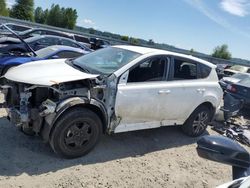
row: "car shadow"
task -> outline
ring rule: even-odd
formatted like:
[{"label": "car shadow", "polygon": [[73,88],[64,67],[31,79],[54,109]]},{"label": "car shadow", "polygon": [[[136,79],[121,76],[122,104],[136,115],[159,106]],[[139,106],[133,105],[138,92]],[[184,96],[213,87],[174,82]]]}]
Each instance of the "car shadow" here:
[{"label": "car shadow", "polygon": [[[54,153],[48,144],[44,144],[39,137],[31,137],[23,134],[4,118],[0,118],[0,141],[1,145],[0,150],[0,175],[5,176],[17,176],[23,173],[26,173],[30,175],[34,175],[57,171],[61,169],[78,165],[84,165],[93,164],[122,159],[129,157],[138,157],[149,154],[149,153],[172,148],[179,147],[195,143],[198,139],[189,137],[183,134],[178,126],[164,127],[156,129],[146,130],[109,135],[103,135],[98,145],[90,153],[83,157],[75,159],[69,160],[61,158]],[[204,133],[208,135],[208,132]]]}]

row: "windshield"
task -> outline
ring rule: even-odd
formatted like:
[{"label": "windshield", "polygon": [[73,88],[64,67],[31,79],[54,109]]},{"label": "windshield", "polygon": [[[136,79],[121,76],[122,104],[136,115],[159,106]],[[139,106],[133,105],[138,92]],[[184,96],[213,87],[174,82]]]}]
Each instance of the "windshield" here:
[{"label": "windshield", "polygon": [[29,29],[21,32],[18,33],[21,35],[25,35],[25,34],[30,32],[34,30],[33,29]]},{"label": "windshield", "polygon": [[241,80],[246,78],[250,77],[250,75],[245,74],[241,74],[237,73],[233,75],[232,78],[236,78]]},{"label": "windshield", "polygon": [[36,52],[37,56],[40,58],[45,58],[49,55],[53,54],[54,52],[58,51],[58,48],[54,47],[51,46],[51,47],[44,48],[37,51]]},{"label": "windshield", "polygon": [[114,72],[123,66],[140,56],[141,54],[127,50],[119,48],[113,47],[109,47],[107,48],[101,49],[78,58],[73,61],[73,64],[81,67],[88,70],[93,73],[104,74],[110,74]]},{"label": "windshield", "polygon": [[235,65],[229,68],[232,70],[233,70],[241,72],[247,72],[248,68],[248,67],[241,66],[237,65]]}]

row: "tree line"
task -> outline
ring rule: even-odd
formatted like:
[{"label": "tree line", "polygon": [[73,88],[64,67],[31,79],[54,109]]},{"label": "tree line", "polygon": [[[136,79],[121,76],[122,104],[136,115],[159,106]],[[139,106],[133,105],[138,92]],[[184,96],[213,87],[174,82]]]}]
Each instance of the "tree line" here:
[{"label": "tree line", "polygon": [[[76,24],[77,17],[78,17],[76,9],[60,7],[58,4],[53,4],[50,9],[43,10],[41,6],[34,9],[34,0],[16,0],[16,2],[11,8],[7,8],[6,1],[4,0],[0,0],[0,15],[4,16],[8,16],[19,19],[31,21],[35,21],[37,23],[46,24],[54,26],[63,28],[74,29]],[[216,47],[211,54],[213,57],[225,59],[231,59],[231,55],[226,44]],[[139,39],[131,37],[125,36],[120,36],[119,34],[119,39],[124,41],[128,41],[134,44],[140,44]],[[154,45],[154,42],[151,38],[146,44]],[[110,32],[103,32],[102,35],[110,36]],[[91,34],[95,34],[96,30],[92,29],[90,32]],[[189,53],[192,54],[195,52],[192,48]]]},{"label": "tree line", "polygon": [[35,21],[36,23],[47,24],[53,26],[70,29],[74,29],[78,15],[76,9],[61,7],[57,4],[56,5],[54,4],[48,9],[43,10],[42,7],[38,7],[34,10],[34,0],[16,0],[15,4],[11,8],[7,8],[6,1],[4,0],[0,0],[0,15],[5,16],[11,16],[9,17],[25,20],[31,21]]}]

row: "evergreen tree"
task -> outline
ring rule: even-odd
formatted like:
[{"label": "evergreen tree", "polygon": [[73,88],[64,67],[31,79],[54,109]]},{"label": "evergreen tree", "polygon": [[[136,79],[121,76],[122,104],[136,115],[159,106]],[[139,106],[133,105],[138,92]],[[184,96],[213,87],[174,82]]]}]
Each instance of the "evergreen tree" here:
[{"label": "evergreen tree", "polygon": [[41,7],[37,7],[35,10],[34,14],[34,18],[35,22],[43,24],[47,21],[46,20],[45,13]]},{"label": "evergreen tree", "polygon": [[8,10],[6,6],[6,4],[5,0],[0,0],[0,16],[8,16],[9,15]]},{"label": "evergreen tree", "polygon": [[213,57],[225,59],[231,59],[231,55],[232,56],[228,49],[228,45],[224,44],[220,46],[217,46],[214,50],[212,54]]},{"label": "evergreen tree", "polygon": [[10,16],[14,18],[25,20],[33,21],[34,17],[34,1],[32,0],[16,0],[16,4],[13,7],[10,12]]}]

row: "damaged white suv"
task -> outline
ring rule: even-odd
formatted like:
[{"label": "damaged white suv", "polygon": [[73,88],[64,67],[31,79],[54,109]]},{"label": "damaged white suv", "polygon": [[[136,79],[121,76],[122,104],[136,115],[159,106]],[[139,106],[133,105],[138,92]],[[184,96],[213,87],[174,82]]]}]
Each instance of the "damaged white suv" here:
[{"label": "damaged white suv", "polygon": [[220,104],[223,94],[218,82],[215,65],[191,56],[155,49],[131,46],[112,46],[89,54],[73,60],[47,60],[25,64],[9,70],[5,75],[3,79],[2,91],[5,95],[5,105],[10,121],[27,133],[41,135],[44,141],[48,142],[56,153],[67,158],[72,158],[84,155],[90,151],[98,141],[102,133],[114,133],[153,128],[171,125],[181,125],[185,133],[190,136],[198,136],[202,134],[213,117]]}]

